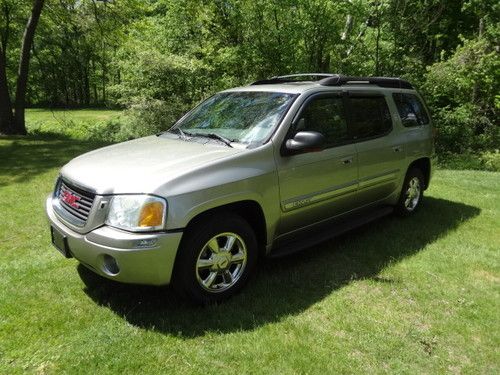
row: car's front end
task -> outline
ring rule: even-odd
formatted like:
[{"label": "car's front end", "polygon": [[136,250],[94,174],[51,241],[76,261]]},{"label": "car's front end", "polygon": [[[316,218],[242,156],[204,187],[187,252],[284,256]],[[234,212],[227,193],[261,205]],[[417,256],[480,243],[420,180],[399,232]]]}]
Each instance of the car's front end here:
[{"label": "car's front end", "polygon": [[166,213],[166,202],[163,198],[147,195],[105,195],[97,194],[60,176],[53,194],[48,197],[46,203],[46,210],[50,223],[53,244],[67,257],[74,257],[84,265],[100,275],[123,282],[157,285],[169,284],[176,253],[182,236],[182,231],[164,231],[164,224]]},{"label": "car's front end", "polygon": [[90,152],[72,160],[63,167],[53,192],[46,200],[46,210],[50,223],[53,244],[67,257],[73,257],[92,270],[105,277],[123,282],[157,285],[169,284],[176,254],[182,235],[182,229],[169,211],[167,197],[172,191],[165,186],[191,171],[222,158],[242,152],[235,148],[229,148],[213,143],[206,145],[164,137],[152,136],[110,146]]}]

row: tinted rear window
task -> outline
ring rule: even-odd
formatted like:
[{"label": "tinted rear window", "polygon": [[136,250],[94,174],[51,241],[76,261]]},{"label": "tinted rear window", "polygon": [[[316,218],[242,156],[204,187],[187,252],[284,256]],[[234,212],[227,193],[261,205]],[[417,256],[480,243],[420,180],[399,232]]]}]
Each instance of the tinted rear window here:
[{"label": "tinted rear window", "polygon": [[[422,103],[418,97],[414,94],[400,93],[394,93],[393,98],[397,107],[400,116],[402,120],[406,119],[410,113],[415,114],[417,121],[418,125],[425,125],[429,123],[429,117]],[[408,126],[409,122],[404,122],[403,120],[403,125]]]},{"label": "tinted rear window", "polygon": [[352,127],[352,132],[355,139],[372,138],[387,134],[392,128],[392,119],[385,98],[382,96],[376,96],[368,97],[350,97],[350,112]]}]

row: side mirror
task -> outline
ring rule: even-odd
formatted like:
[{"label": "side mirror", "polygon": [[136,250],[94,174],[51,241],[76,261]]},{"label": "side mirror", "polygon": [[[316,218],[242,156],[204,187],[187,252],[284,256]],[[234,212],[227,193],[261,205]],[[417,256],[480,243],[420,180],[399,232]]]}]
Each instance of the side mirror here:
[{"label": "side mirror", "polygon": [[293,138],[286,141],[285,147],[289,154],[294,154],[298,153],[322,151],[325,146],[325,139],[324,135],[318,132],[314,131],[298,131]]},{"label": "side mirror", "polygon": [[402,119],[402,122],[404,126],[418,126],[419,124],[417,118],[417,116],[413,113],[408,113],[406,117]]}]

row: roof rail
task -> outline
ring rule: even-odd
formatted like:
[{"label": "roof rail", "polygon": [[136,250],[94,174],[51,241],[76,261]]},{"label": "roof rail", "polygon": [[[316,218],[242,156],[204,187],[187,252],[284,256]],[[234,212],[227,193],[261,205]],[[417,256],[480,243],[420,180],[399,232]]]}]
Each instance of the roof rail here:
[{"label": "roof rail", "polygon": [[364,77],[346,76],[338,75],[340,76],[325,78],[320,80],[319,83],[324,86],[339,86],[347,84],[372,84],[377,86],[390,88],[413,89],[414,87],[407,81],[400,78],[390,77]]},{"label": "roof rail", "polygon": [[348,84],[371,84],[388,88],[413,89],[412,84],[407,81],[400,78],[390,77],[367,77],[345,76],[337,74],[323,73],[303,73],[299,74],[296,74],[280,76],[276,76],[269,79],[259,80],[250,85],[275,84],[293,82],[300,82],[302,77],[307,77],[316,78],[312,81],[318,81],[319,84],[325,86],[340,86]]},{"label": "roof rail", "polygon": [[252,83],[250,85],[273,84],[292,82],[297,82],[304,81],[299,77],[316,77],[311,81],[317,81],[320,79],[326,79],[340,76],[338,74],[322,73],[301,73],[299,74],[295,74],[279,76],[275,76],[268,79],[259,80]]}]

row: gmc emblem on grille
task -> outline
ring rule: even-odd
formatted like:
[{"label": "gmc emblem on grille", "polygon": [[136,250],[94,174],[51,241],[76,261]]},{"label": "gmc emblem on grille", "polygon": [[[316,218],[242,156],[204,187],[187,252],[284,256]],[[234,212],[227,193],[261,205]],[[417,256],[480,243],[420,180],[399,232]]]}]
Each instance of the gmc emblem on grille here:
[{"label": "gmc emblem on grille", "polygon": [[77,202],[82,198],[78,196],[71,193],[67,191],[62,191],[61,194],[61,200],[62,200],[69,205],[74,208],[78,209],[80,206]]}]

